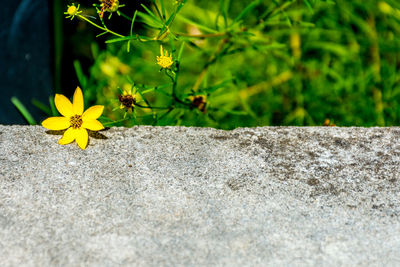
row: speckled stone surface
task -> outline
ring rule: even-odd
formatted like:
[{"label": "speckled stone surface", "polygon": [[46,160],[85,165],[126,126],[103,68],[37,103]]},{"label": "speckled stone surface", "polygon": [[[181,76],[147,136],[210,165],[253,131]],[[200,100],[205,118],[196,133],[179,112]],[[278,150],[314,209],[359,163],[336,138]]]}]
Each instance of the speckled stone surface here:
[{"label": "speckled stone surface", "polygon": [[75,144],[64,146],[56,144],[61,135],[50,134],[40,126],[0,126],[0,266],[114,266],[123,265],[146,266],[336,266],[400,266],[400,128],[269,127],[224,131],[205,128],[157,127],[111,128],[91,137],[89,147],[83,151]]}]

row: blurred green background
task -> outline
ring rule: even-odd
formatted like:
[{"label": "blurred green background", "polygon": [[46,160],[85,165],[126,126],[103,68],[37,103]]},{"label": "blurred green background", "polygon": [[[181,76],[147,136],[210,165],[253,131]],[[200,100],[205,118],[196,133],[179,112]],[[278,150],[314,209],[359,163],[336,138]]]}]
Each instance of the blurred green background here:
[{"label": "blurred green background", "polygon": [[[325,0],[271,1],[187,0],[169,28],[176,38],[169,36],[161,40],[144,42],[135,40],[130,42],[130,52],[126,51],[128,42],[105,43],[115,37],[109,35],[95,36],[102,32],[80,19],[65,19],[63,13],[72,2],[56,0],[54,7],[54,21],[56,29],[64,29],[55,33],[56,53],[55,68],[56,90],[70,97],[77,84],[83,88],[86,104],[105,104],[104,120],[118,121],[114,125],[132,126],[137,124],[203,126],[227,129],[272,125],[290,125],[305,126],[324,125],[351,126],[389,126],[398,125],[400,120],[400,60],[400,2],[395,0],[375,1],[370,0],[336,1]],[[143,95],[137,94],[137,102],[144,98],[150,105],[171,107],[170,80],[155,62],[160,53],[160,43],[168,51],[180,48],[183,44],[182,57],[179,63],[179,79],[176,87],[178,98],[185,102],[190,95],[202,95],[206,101],[205,113],[194,105],[175,106],[170,110],[144,109],[137,106],[133,115],[126,116],[125,111],[119,109],[118,97],[122,89],[131,88],[133,82]],[[155,13],[153,1],[119,1],[126,5],[119,10],[131,17],[136,9],[141,12],[134,24],[133,32],[144,36],[155,37],[160,30],[147,17],[141,3]],[[109,21],[107,13],[104,20],[109,28],[124,35],[129,35],[131,22],[115,13]],[[93,1],[77,1],[85,15],[96,17],[96,12],[92,5]],[[175,0],[163,0],[166,15],[172,14],[176,8]],[[192,38],[184,35],[206,35],[206,38]],[[163,89],[155,90],[145,90],[157,86]],[[154,4],[161,8],[158,0]]]}]

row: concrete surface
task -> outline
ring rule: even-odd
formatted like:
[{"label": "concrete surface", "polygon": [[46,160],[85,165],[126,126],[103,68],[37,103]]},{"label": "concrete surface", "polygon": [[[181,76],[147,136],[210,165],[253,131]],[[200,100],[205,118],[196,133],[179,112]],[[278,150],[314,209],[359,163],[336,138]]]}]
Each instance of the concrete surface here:
[{"label": "concrete surface", "polygon": [[0,126],[0,266],[280,266],[400,266],[400,128],[270,127],[224,131],[212,129],[173,127],[110,128],[91,138],[89,147],[84,152],[75,144],[64,146],[56,144],[60,136],[39,126]]}]

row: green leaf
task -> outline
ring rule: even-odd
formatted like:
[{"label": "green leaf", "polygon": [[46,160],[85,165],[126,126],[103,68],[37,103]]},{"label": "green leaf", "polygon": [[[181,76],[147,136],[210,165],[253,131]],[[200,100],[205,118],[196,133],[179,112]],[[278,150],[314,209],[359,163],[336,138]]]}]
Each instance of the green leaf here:
[{"label": "green leaf", "polygon": [[148,9],[145,5],[141,4],[141,5],[150,16],[153,21],[161,26],[165,25],[164,24],[152,11]]},{"label": "green leaf", "polygon": [[75,69],[76,74],[79,82],[83,90],[84,88],[85,90],[87,83],[87,79],[85,75],[83,73],[81,65],[79,61],[78,60],[74,60],[73,64]]},{"label": "green leaf", "polygon": [[220,12],[222,15],[224,19],[225,29],[228,25],[228,11],[230,4],[230,0],[222,0],[218,1],[220,2]]},{"label": "green leaf", "polygon": [[166,84],[154,87],[148,88],[145,87],[143,91],[140,93],[144,94],[154,91],[160,92],[161,93],[167,96],[171,96],[171,95],[163,90],[160,90],[171,86],[173,85],[170,83],[168,84]]},{"label": "green leaf", "polygon": [[166,15],[164,14],[166,14],[165,11],[164,1],[162,0],[160,0],[161,10],[163,19],[165,20]]},{"label": "green leaf", "polygon": [[316,41],[318,42],[311,42],[306,44],[305,49],[309,49],[325,51],[335,54],[342,57],[348,56],[351,52],[346,46],[334,43],[319,41],[321,42]]},{"label": "green leaf", "polygon": [[97,38],[108,33],[109,32],[105,31],[101,33],[96,35],[96,39]]},{"label": "green leaf", "polygon": [[241,20],[245,15],[251,11],[258,5],[259,5],[260,1],[261,0],[255,0],[253,1],[245,8],[243,10],[234,20],[233,24]]},{"label": "green leaf", "polygon": [[113,43],[126,41],[131,40],[137,40],[142,41],[140,40],[150,41],[154,41],[153,39],[146,36],[143,36],[138,35],[134,36],[129,36],[116,38],[105,41],[105,43]]},{"label": "green leaf", "polygon": [[150,16],[142,12],[138,11],[138,14],[137,14],[141,19],[141,21],[149,27],[157,29],[160,29],[165,25],[157,21],[153,21],[155,20]]},{"label": "green leaf", "polygon": [[229,110],[225,109],[217,109],[220,111],[226,112],[226,113],[234,115],[243,116],[249,115],[248,112],[244,111]]},{"label": "green leaf", "polygon": [[13,97],[12,96],[11,101],[21,114],[27,122],[31,125],[35,125],[37,124],[34,118],[33,117],[23,104],[19,100],[17,97]]},{"label": "green leaf", "polygon": [[176,48],[173,40],[173,36],[172,39],[170,36],[169,41],[172,51],[171,50],[173,58],[176,58]]},{"label": "green leaf", "polygon": [[53,116],[57,116],[59,115],[55,105],[54,98],[55,97],[50,96],[49,98],[49,102],[51,110],[52,117]]},{"label": "green leaf", "polygon": [[311,12],[313,12],[314,11],[312,6],[310,2],[308,0],[304,0],[304,2]]},{"label": "green leaf", "polygon": [[[134,13],[131,23],[130,32],[130,37],[134,36],[133,35],[133,29],[134,23],[138,12],[137,9]],[[128,42],[127,49],[128,54],[130,51],[131,38]]]},{"label": "green leaf", "polygon": [[50,108],[41,102],[36,99],[33,99],[32,102],[33,105],[45,113],[49,116],[52,116],[52,112]]},{"label": "green leaf", "polygon": [[198,28],[210,33],[217,33],[219,32],[215,30],[203,25],[193,21],[190,19],[181,15],[178,18],[183,21],[189,24],[191,24],[197,27],[198,27]]},{"label": "green leaf", "polygon": [[181,46],[178,53],[177,61],[180,62],[184,47],[185,43],[186,42],[182,42]]},{"label": "green leaf", "polygon": [[205,88],[201,90],[208,93],[212,93],[219,89],[227,86],[227,85],[232,83],[233,78],[230,78],[216,85],[206,88]]}]

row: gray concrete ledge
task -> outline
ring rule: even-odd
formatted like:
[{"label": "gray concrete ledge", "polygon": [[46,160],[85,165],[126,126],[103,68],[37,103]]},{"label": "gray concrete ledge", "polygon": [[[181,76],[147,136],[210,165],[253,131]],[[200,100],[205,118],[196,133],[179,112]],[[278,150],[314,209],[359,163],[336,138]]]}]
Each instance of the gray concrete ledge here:
[{"label": "gray concrete ledge", "polygon": [[91,139],[88,148],[82,152],[75,144],[64,146],[56,144],[61,135],[47,134],[45,129],[39,126],[0,126],[0,266],[114,266],[123,265],[146,266],[275,266],[279,265],[302,266],[400,266],[400,128],[270,127],[224,131],[206,128],[156,127],[112,128]]}]

